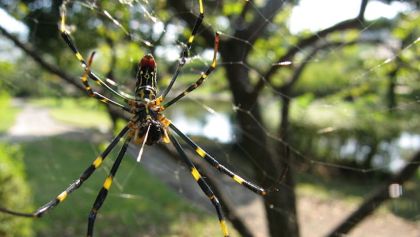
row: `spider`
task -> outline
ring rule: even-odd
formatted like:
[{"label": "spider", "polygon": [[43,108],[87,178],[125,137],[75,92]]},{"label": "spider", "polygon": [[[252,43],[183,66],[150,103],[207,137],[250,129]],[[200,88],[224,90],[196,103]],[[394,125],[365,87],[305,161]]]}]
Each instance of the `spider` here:
[{"label": "spider", "polygon": [[[216,58],[219,46],[219,33],[215,33],[213,60],[207,71],[201,74],[198,80],[170,101],[163,103],[166,96],[177,78],[180,71],[184,65],[195,36],[204,18],[204,9],[202,0],[198,0],[199,6],[199,14],[187,43],[181,53],[176,70],[167,88],[158,97],[157,82],[157,63],[151,54],[144,55],[139,61],[134,96],[126,95],[113,89],[112,86],[119,86],[115,83],[102,79],[90,69],[95,52],[90,55],[87,61],[82,56],[66,29],[65,0],[60,9],[61,20],[59,28],[62,37],[84,69],[81,80],[88,95],[104,103],[111,104],[130,113],[132,117],[127,124],[111,142],[107,147],[84,171],[81,175],[62,192],[50,201],[32,213],[17,212],[0,207],[0,212],[18,216],[36,218],[41,216],[65,200],[71,193],[77,189],[96,171],[123,137],[124,142],[111,169],[100,190],[88,216],[88,223],[87,236],[91,237],[93,233],[96,216],[106,198],[120,164],[127,150],[129,143],[142,144],[142,149],[145,144],[152,145],[160,142],[172,143],[182,160],[189,169],[196,182],[215,207],[223,235],[229,236],[227,227],[221,205],[218,199],[192,162],[187,156],[177,139],[171,132],[173,132],[195,151],[195,153],[219,171],[250,190],[261,195],[267,195],[266,190],[242,178],[220,163],[181,131],[168,119],[162,113],[165,109],[174,104],[186,95],[200,86],[216,67]],[[126,104],[119,103],[93,90],[89,83],[90,78],[123,100]]]}]

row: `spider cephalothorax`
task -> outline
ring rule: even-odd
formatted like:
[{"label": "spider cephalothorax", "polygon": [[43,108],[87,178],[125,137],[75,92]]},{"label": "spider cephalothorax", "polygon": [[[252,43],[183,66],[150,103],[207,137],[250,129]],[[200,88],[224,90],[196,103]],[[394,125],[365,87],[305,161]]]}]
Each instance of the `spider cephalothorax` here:
[{"label": "spider cephalothorax", "polygon": [[136,84],[136,90],[135,92],[137,97],[144,100],[152,100],[156,98],[157,89],[157,66],[153,56],[151,54],[147,54],[139,61],[137,73],[136,78],[137,79]]}]

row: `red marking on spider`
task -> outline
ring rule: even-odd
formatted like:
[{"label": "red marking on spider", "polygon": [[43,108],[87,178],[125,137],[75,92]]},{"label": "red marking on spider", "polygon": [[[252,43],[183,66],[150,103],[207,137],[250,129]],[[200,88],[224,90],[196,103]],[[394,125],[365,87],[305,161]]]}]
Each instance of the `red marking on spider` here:
[{"label": "red marking on spider", "polygon": [[153,56],[150,54],[145,55],[141,60],[140,63],[139,63],[141,67],[147,67],[154,68],[156,67],[156,63]]}]

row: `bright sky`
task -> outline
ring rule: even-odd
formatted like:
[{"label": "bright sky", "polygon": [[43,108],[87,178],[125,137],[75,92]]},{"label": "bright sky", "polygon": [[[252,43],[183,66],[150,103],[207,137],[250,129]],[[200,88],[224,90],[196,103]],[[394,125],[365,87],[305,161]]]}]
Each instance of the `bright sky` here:
[{"label": "bright sky", "polygon": [[[299,5],[293,10],[289,23],[292,32],[298,32],[305,29],[314,30],[325,28],[345,19],[349,19],[357,15],[361,0],[301,0]],[[370,1],[366,11],[366,19],[371,20],[381,17],[385,17],[390,18],[394,16],[399,12],[409,10],[408,6],[400,2],[395,2],[390,5],[384,4],[377,1]],[[27,31],[26,27],[21,23],[13,18],[0,8],[0,24],[11,32],[21,32],[26,33]]]},{"label": "bright sky", "polygon": [[[328,27],[338,22],[357,16],[360,6],[362,0],[301,0],[299,5],[293,9],[291,17],[289,21],[289,25],[291,29],[291,32],[295,33],[305,29],[313,31]],[[395,2],[389,5],[376,1],[370,1],[366,9],[365,16],[367,20],[373,20],[380,17],[393,18],[398,12],[407,11],[409,10],[408,5],[400,2]]]},{"label": "bright sky", "polygon": [[21,32],[22,33],[27,33],[27,29],[25,25],[22,23],[16,20],[12,17],[5,11],[1,8],[0,9],[0,25],[10,32],[13,33]]}]

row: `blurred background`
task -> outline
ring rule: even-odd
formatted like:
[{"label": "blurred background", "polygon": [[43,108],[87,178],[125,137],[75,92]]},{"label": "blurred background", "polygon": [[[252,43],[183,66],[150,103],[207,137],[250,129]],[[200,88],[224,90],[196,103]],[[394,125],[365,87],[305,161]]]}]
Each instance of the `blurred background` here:
[{"label": "blurred background", "polygon": [[[261,197],[238,185],[206,164],[183,144],[189,155],[218,195],[226,213],[231,236],[340,236],[420,236],[420,171],[420,105],[419,61],[420,49],[420,17],[418,1],[366,0],[358,1],[260,0],[209,0],[203,2],[205,16],[191,49],[187,62],[167,99],[174,97],[197,79],[211,64],[215,31],[221,31],[218,67],[202,86],[168,109],[165,114],[178,127],[223,164],[254,183],[270,190],[269,196]],[[58,32],[62,0],[0,0],[0,204],[10,209],[30,212],[52,199],[76,179],[127,122],[127,114],[88,97],[79,82],[83,69]],[[153,53],[158,64],[159,89],[163,91],[175,72],[180,54],[199,14],[199,1],[158,0],[82,1],[69,1],[62,9],[66,17],[66,26],[84,58],[96,50],[92,68],[99,76],[118,82],[120,91],[133,95],[138,60],[146,53]],[[95,236],[222,236],[215,212],[209,200],[203,195],[170,144],[147,147],[140,163],[135,161],[139,147],[131,145],[109,195],[98,216],[95,226]],[[95,175],[65,201],[40,219],[31,220],[0,214],[0,236],[84,236],[87,228],[87,215],[116,155],[114,151]],[[119,98],[92,82],[94,89],[121,102]]]}]

